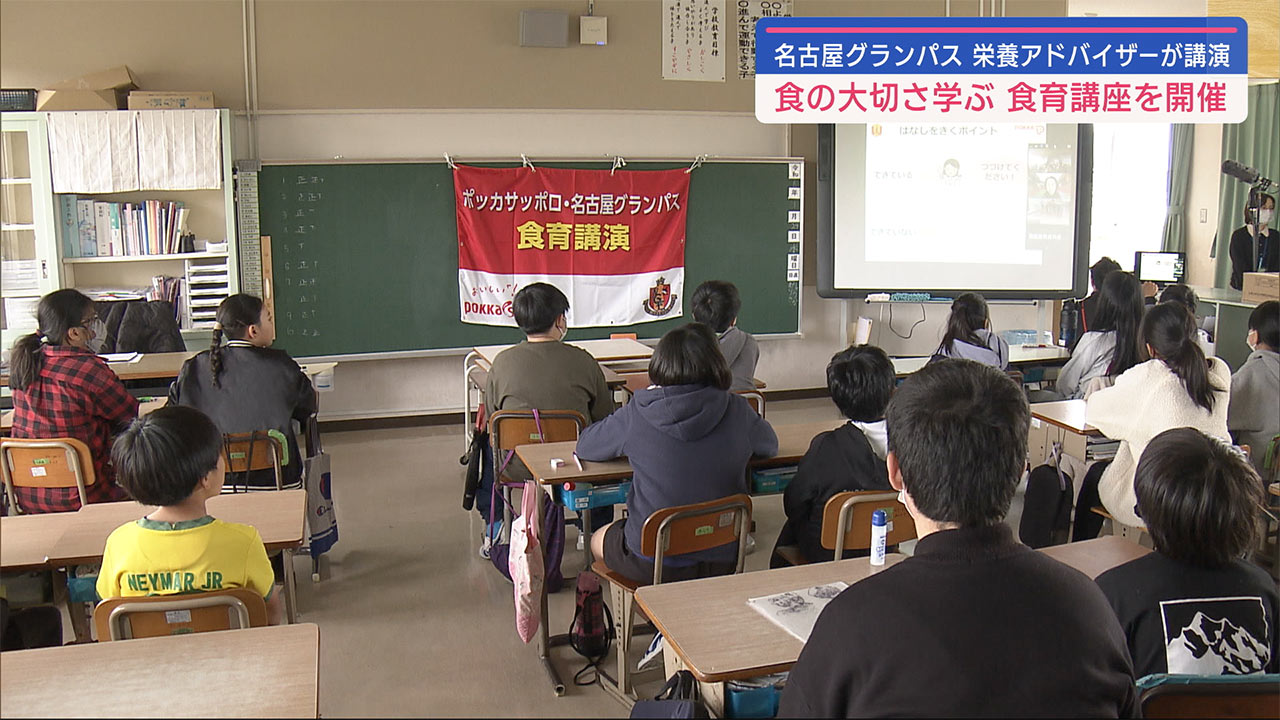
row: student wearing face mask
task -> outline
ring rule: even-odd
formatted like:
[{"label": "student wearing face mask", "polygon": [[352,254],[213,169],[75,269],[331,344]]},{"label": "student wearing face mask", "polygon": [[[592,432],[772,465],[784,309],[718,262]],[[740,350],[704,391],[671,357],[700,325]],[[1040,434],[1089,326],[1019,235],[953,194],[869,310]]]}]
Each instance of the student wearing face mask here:
[{"label": "student wearing face mask", "polygon": [[[116,485],[110,455],[112,437],[138,416],[138,401],[127,392],[119,378],[94,351],[101,348],[105,330],[91,299],[73,289],[60,289],[41,298],[37,310],[38,331],[18,339],[11,352],[10,383],[15,408],[12,436],[18,438],[75,438],[86,443],[92,455],[95,481],[87,487],[87,503],[106,502],[128,499],[126,493]],[[18,504],[25,513],[71,512],[80,508],[78,489],[74,488],[16,488]]]},{"label": "student wearing face mask", "polygon": [[[489,373],[485,394],[486,411],[490,414],[504,409],[573,410],[581,414],[589,424],[606,418],[614,409],[613,397],[598,362],[586,351],[563,342],[567,332],[568,299],[558,288],[546,283],[534,283],[519,289],[513,300],[513,313],[517,324],[527,337],[525,341],[507,348],[495,357]],[[487,483],[483,482],[476,495],[476,509],[488,520],[491,493]],[[612,508],[597,508],[592,515],[593,526],[600,527],[613,519]],[[526,477],[528,472],[516,458],[507,467],[506,474],[513,478]],[[488,529],[482,540],[481,555],[487,557],[489,543],[497,529]]]},{"label": "student wearing face mask", "polygon": [[1272,228],[1276,203],[1275,197],[1261,192],[1261,203],[1256,215],[1257,243],[1256,254],[1254,246],[1255,212],[1246,205],[1245,212],[1245,225],[1235,230],[1230,238],[1229,251],[1232,267],[1230,279],[1230,288],[1241,289],[1243,281],[1243,273],[1256,271],[1267,272],[1280,271],[1280,232]]},{"label": "student wearing face mask", "polygon": [[1259,304],[1249,316],[1246,341],[1251,349],[1248,359],[1231,378],[1231,392],[1227,415],[1227,427],[1236,441],[1251,446],[1251,460],[1255,468],[1265,479],[1264,466],[1267,445],[1280,433],[1280,378],[1280,301],[1272,300]]}]

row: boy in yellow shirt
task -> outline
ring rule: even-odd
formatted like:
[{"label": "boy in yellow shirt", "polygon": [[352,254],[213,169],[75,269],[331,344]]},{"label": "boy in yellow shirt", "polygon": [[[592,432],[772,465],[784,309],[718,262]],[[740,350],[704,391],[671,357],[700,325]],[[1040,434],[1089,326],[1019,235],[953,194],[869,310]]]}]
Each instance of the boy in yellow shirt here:
[{"label": "boy in yellow shirt", "polygon": [[257,590],[266,599],[270,623],[278,625],[282,617],[281,593],[274,593],[274,574],[258,531],[250,526],[224,522],[207,515],[206,501],[221,493],[225,472],[221,433],[209,417],[192,407],[166,406],[138,419],[116,439],[111,456],[119,484],[138,502],[159,507],[147,516],[119,527],[108,538],[96,587],[100,598],[182,594],[241,587]]}]

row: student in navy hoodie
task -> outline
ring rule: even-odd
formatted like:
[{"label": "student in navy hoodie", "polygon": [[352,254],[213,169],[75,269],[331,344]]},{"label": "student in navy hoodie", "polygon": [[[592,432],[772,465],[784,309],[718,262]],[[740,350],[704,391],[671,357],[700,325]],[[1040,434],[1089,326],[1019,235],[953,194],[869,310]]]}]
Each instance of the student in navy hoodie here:
[{"label": "student in navy hoodie", "polygon": [[987,303],[981,295],[974,293],[963,293],[953,300],[945,334],[939,347],[934,354],[934,358],[952,358],[973,360],[1000,370],[1007,370],[1009,365],[1009,348],[1007,343],[989,329],[990,322]]},{"label": "student in navy hoodie", "polygon": [[[774,430],[741,397],[728,392],[733,378],[710,327],[692,322],[664,334],[649,363],[649,376],[654,385],[636,393],[632,401],[610,416],[586,428],[578,439],[577,455],[584,460],[602,461],[626,456],[634,470],[632,487],[627,501],[628,517],[597,530],[592,537],[592,551],[612,570],[644,585],[652,581],[653,559],[640,553],[642,528],[649,515],[664,508],[708,501],[748,491],[745,470],[751,456],[773,456],[779,448]],[[666,559],[663,566],[664,580],[673,581],[733,572],[736,565],[736,549],[729,545]]]}]

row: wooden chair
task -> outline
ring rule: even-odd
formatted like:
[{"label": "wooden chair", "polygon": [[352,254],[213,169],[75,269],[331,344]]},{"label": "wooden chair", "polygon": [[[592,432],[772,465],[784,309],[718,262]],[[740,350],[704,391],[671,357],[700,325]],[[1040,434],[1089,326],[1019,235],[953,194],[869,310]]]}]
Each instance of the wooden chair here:
[{"label": "wooden chair", "polygon": [[[517,446],[536,443],[574,441],[588,422],[581,413],[571,410],[539,410],[536,420],[532,410],[500,410],[489,415],[490,442],[494,458],[495,480],[514,481],[503,473],[499,474],[498,469],[503,468],[506,455]],[[503,535],[508,537],[512,519],[509,501],[509,490],[503,487],[503,495],[508,501],[503,508]],[[584,534],[589,532],[589,512],[583,512]]]},{"label": "wooden chair", "polygon": [[23,439],[0,437],[0,467],[10,508],[15,514],[22,513],[15,491],[16,487],[43,488],[77,488],[81,506],[87,504],[87,487],[95,482],[94,466],[89,448],[83,441],[73,438]]},{"label": "wooden chair", "polygon": [[1280,675],[1269,674],[1203,676],[1158,674],[1147,676],[1138,681],[1142,718],[1275,718],[1280,710]]},{"label": "wooden chair", "polygon": [[762,392],[757,389],[743,390],[735,391],[736,394],[745,398],[749,404],[762,418],[765,417],[765,399]]},{"label": "wooden chair", "polygon": [[[736,573],[741,573],[745,562],[748,532],[751,523],[752,503],[748,494],[737,494],[732,496],[700,503],[666,508],[653,513],[645,522],[642,529],[641,554],[654,558],[653,585],[662,584],[662,561],[666,558],[737,543]],[[602,559],[597,559],[591,569],[605,580],[610,584],[617,658],[617,678],[611,678],[600,672],[601,686],[627,705],[636,701],[627,657],[631,644],[634,621],[634,594],[640,584],[608,568]]]},{"label": "wooden chair", "polygon": [[[820,539],[822,547],[835,552],[834,560],[841,560],[845,550],[865,550],[870,548],[871,520],[875,510],[884,509],[889,517],[891,527],[886,537],[886,546],[893,546],[916,537],[916,530],[913,519],[899,500],[897,492],[872,490],[868,491],[848,491],[835,494],[825,503]],[[776,549],[777,555],[792,565],[808,564],[810,560],[804,557],[797,546],[781,546]]]},{"label": "wooden chair", "polygon": [[265,599],[250,588],[232,588],[195,594],[139,597],[117,597],[101,601],[94,610],[93,619],[99,642],[265,626],[268,622]]},{"label": "wooden chair", "polygon": [[223,454],[228,472],[246,473],[252,471],[272,469],[274,473],[276,489],[283,490],[283,477],[282,468],[284,452],[281,441],[267,431],[255,431],[246,433],[232,433],[223,435]]}]

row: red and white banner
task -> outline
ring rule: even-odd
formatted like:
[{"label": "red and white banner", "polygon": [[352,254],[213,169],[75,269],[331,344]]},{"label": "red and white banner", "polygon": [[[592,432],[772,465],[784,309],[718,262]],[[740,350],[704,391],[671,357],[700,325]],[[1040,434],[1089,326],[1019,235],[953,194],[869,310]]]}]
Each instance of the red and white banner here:
[{"label": "red and white banner", "polygon": [[468,323],[513,326],[512,300],[517,290],[532,282],[547,282],[561,289],[570,301],[569,324],[574,327],[627,325],[681,316],[684,275],[684,251],[689,174],[682,169],[658,171],[588,170],[552,168],[482,168],[458,165],[454,173],[458,235],[458,268],[461,320]]}]

